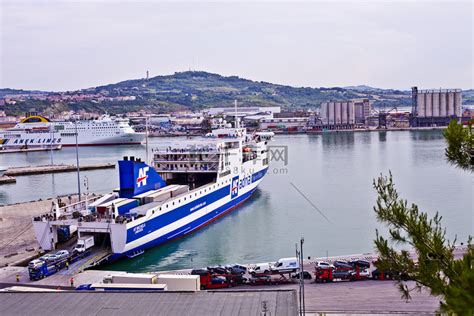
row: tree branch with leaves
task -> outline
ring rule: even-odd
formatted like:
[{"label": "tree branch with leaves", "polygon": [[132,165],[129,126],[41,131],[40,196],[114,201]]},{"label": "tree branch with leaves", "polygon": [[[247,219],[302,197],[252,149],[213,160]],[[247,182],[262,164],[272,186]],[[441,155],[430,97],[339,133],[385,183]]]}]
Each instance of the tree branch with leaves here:
[{"label": "tree branch with leaves", "polygon": [[[469,237],[467,243],[467,249],[462,258],[457,260],[454,257],[456,239],[452,242],[446,239],[446,231],[441,224],[442,217],[437,213],[433,217],[429,217],[427,213],[420,211],[417,205],[408,203],[398,195],[390,172],[389,177],[380,176],[373,184],[378,196],[374,209],[378,221],[388,225],[388,238],[382,236],[377,229],[376,234],[375,245],[379,255],[378,269],[385,271],[398,271],[394,275],[403,298],[410,299],[410,293],[414,290],[428,289],[432,295],[441,297],[441,311],[462,315],[466,314],[474,315],[474,248]],[[415,281],[416,286],[410,289],[407,284],[407,279]]]},{"label": "tree branch with leaves", "polygon": [[472,120],[465,126],[458,124],[454,118],[443,133],[448,146],[445,150],[445,154],[448,161],[452,164],[462,169],[467,170],[474,171],[474,136],[472,132],[472,125],[474,120]]}]

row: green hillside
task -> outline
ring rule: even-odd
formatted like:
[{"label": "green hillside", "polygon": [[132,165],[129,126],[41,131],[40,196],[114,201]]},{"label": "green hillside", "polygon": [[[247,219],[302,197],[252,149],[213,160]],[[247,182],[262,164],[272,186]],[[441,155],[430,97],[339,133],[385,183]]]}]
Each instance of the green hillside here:
[{"label": "green hillside", "polygon": [[[227,77],[216,74],[198,71],[186,71],[164,76],[159,76],[148,79],[129,80],[113,84],[66,93],[67,94],[99,94],[106,97],[129,96],[135,96],[137,100],[129,101],[64,101],[58,102],[31,100],[26,100],[13,105],[4,106],[7,114],[18,114],[33,109],[42,112],[56,112],[66,110],[107,111],[111,113],[120,113],[145,109],[158,113],[187,109],[198,110],[210,107],[223,106],[231,106],[234,99],[238,100],[241,106],[279,106],[290,109],[319,107],[321,102],[331,100],[345,100],[366,97],[372,100],[376,106],[383,104],[387,106],[406,106],[411,104],[409,91],[374,89],[366,90],[336,87],[326,88],[294,87],[263,82],[252,81],[234,76]],[[0,95],[4,95],[6,89],[2,89]],[[8,90],[9,95],[14,90]]]}]

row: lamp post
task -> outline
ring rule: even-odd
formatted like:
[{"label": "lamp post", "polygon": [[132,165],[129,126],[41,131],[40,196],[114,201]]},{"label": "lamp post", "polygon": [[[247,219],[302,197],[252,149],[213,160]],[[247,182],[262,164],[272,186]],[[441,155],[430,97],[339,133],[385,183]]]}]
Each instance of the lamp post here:
[{"label": "lamp post", "polygon": [[303,250],[304,238],[302,237],[300,241],[300,279],[301,285],[302,305],[302,315],[305,315],[305,302],[304,283],[304,268],[303,263],[304,259]]},{"label": "lamp post", "polygon": [[81,192],[80,173],[79,157],[78,146],[78,137],[77,120],[74,121],[75,127],[75,133],[76,151],[76,156],[77,174],[77,178],[78,196],[78,201],[81,202]]}]

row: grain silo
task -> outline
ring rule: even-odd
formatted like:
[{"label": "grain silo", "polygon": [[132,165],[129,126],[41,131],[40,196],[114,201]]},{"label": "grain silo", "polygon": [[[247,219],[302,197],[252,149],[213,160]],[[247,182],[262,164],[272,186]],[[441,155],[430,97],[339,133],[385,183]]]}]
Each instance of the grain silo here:
[{"label": "grain silo", "polygon": [[447,102],[447,115],[449,116],[453,116],[455,115],[454,102],[454,92],[450,91],[448,91],[447,94],[448,95]]},{"label": "grain silo", "polygon": [[455,90],[454,95],[454,115],[457,117],[461,117],[462,115],[462,94],[461,90]]},{"label": "grain silo", "polygon": [[349,102],[348,103],[348,112],[349,124],[351,125],[355,124],[355,112],[354,103],[355,102],[351,101]]},{"label": "grain silo", "polygon": [[425,117],[425,98],[424,94],[420,92],[417,94],[416,99],[416,115],[419,117]]},{"label": "grain silo", "polygon": [[428,92],[426,92],[425,94],[424,92],[425,100],[425,117],[432,117],[432,93]]},{"label": "grain silo", "polygon": [[342,105],[341,112],[341,123],[344,124],[348,124],[348,110],[349,104],[348,102],[344,102]]},{"label": "grain silo", "polygon": [[328,124],[330,125],[334,125],[335,121],[334,116],[334,111],[335,105],[334,107],[334,102],[329,102],[328,109]]},{"label": "grain silo", "polygon": [[432,94],[432,116],[435,117],[439,117],[440,115],[440,104],[439,99],[440,93],[439,93],[435,91]]},{"label": "grain silo", "polygon": [[439,116],[442,117],[447,117],[447,94],[445,91],[441,91],[439,94],[439,101],[440,109]]},{"label": "grain silo", "polygon": [[442,126],[447,126],[453,117],[462,118],[462,91],[458,89],[452,89],[446,90],[442,89],[436,90],[420,90],[416,87],[412,87],[412,105],[413,115],[411,119],[411,126],[419,127]]},{"label": "grain silo", "polygon": [[336,125],[340,125],[341,123],[341,111],[342,103],[344,102],[335,102],[335,123]]}]

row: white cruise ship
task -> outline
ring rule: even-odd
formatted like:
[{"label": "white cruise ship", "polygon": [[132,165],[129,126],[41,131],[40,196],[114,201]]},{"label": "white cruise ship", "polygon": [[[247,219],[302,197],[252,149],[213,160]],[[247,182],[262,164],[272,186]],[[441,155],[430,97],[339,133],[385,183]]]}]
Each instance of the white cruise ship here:
[{"label": "white cruise ship", "polygon": [[79,146],[109,145],[136,144],[140,144],[145,138],[145,134],[135,132],[129,124],[128,119],[111,118],[107,114],[96,120],[83,120],[75,122],[59,122],[51,121],[42,116],[34,115],[26,118],[19,122],[12,128],[0,131],[0,147],[8,148],[23,147],[21,148],[32,147],[65,146],[76,146],[76,130],[77,132],[77,142]]}]

